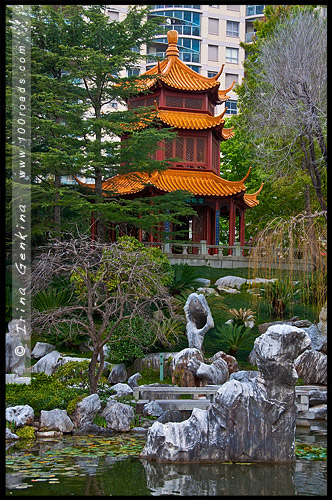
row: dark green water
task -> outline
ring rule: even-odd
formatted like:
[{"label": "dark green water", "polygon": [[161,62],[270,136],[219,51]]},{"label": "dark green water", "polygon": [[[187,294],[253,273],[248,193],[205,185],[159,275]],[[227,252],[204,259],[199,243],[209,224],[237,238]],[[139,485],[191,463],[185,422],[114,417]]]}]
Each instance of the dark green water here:
[{"label": "dark green water", "polygon": [[[30,448],[20,449],[17,444],[10,446],[7,452],[8,467],[6,492],[8,496],[160,496],[166,495],[179,496],[293,496],[301,495],[314,496],[327,496],[327,471],[326,462],[320,461],[298,460],[292,465],[264,465],[252,464],[248,465],[228,464],[162,464],[140,459],[137,451],[143,443],[142,439],[129,435],[119,438],[121,445],[113,454],[113,443],[106,438],[65,437],[60,441],[36,441]],[[314,433],[302,428],[297,431],[297,438],[302,442],[315,443],[326,447],[326,432]],[[132,445],[133,456],[125,455]]]}]

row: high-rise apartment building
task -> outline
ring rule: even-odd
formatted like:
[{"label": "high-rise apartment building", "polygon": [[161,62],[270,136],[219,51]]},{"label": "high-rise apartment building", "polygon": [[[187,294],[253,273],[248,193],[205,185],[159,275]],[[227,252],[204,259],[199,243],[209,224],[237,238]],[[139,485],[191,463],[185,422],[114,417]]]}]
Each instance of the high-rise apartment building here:
[{"label": "high-rise apartment building", "polygon": [[[229,88],[234,80],[239,85],[242,81],[244,74],[243,62],[245,58],[245,50],[240,46],[240,42],[250,42],[254,34],[253,20],[263,16],[264,5],[220,5],[197,5],[162,4],[151,6],[151,16],[162,16],[166,19],[161,28],[160,32],[148,46],[142,49],[151,57],[139,67],[127,69],[127,76],[143,73],[156,64],[156,58],[164,59],[167,46],[167,39],[166,32],[171,29],[176,30],[178,35],[179,58],[192,69],[204,76],[213,76],[217,74],[224,63],[224,69],[219,79],[222,88]],[[107,13],[111,19],[121,21],[125,17],[129,5],[107,5]],[[232,89],[229,93],[230,98],[227,102],[227,115],[237,114],[237,95]],[[215,111],[221,113],[221,107]]]}]

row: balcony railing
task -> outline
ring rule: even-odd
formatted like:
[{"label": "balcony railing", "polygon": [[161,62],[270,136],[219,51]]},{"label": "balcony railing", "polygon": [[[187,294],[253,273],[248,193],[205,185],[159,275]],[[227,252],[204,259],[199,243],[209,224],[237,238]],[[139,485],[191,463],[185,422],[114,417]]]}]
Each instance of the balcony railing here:
[{"label": "balcony railing", "polygon": [[246,43],[249,43],[253,41],[256,37],[256,32],[247,32],[245,38]]},{"label": "balcony railing", "polygon": [[[179,53],[179,57],[183,62],[190,63],[200,63],[200,54],[194,54],[190,52],[186,52],[180,51]],[[167,53],[163,52],[155,52],[157,53],[152,53],[148,55],[152,56],[147,60],[147,64],[152,63],[156,63],[156,59],[153,58],[158,57],[162,60],[165,59]]]}]

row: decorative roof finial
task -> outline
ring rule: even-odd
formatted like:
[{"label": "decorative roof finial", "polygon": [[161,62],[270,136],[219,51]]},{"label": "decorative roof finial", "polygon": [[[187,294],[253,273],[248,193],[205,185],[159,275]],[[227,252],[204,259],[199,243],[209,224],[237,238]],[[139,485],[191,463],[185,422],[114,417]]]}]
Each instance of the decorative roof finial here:
[{"label": "decorative roof finial", "polygon": [[167,34],[168,43],[168,47],[166,51],[166,56],[174,56],[178,57],[179,55],[179,49],[177,48],[178,36],[178,32],[175,30],[169,30]]}]

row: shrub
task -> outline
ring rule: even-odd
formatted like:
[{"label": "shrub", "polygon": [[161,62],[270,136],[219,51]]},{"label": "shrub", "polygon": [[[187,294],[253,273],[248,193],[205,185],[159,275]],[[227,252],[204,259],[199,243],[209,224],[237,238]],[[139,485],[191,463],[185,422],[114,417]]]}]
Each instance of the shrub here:
[{"label": "shrub", "polygon": [[32,302],[32,306],[39,311],[44,311],[48,310],[57,309],[64,305],[68,305],[71,297],[71,294],[68,289],[58,290],[54,288],[48,288],[50,289],[43,290],[37,293],[33,298]]},{"label": "shrub", "polygon": [[15,432],[19,438],[28,440],[35,439],[35,433],[34,429],[30,426],[24,426],[21,428],[17,429],[17,431]]},{"label": "shrub", "polygon": [[193,266],[191,266],[186,263],[184,264],[175,264],[173,267],[173,278],[171,283],[168,288],[172,295],[177,295],[186,290],[194,288],[198,286],[197,280],[201,275],[200,271]]},{"label": "shrub", "polygon": [[295,302],[299,295],[299,289],[294,287],[291,283],[284,281],[275,280],[275,281],[267,283],[265,285],[263,296],[266,302],[270,305],[272,305],[273,312],[273,316],[283,318],[285,310],[287,305]]},{"label": "shrub", "polygon": [[69,401],[66,408],[67,413],[69,416],[72,415],[75,410],[78,403],[82,401],[85,397],[85,395],[78,395]]},{"label": "shrub", "polygon": [[57,380],[62,384],[66,386],[72,386],[77,387],[83,389],[88,389],[89,385],[88,379],[89,361],[85,360],[86,361],[71,361],[59,367],[56,372],[53,376]]},{"label": "shrub", "polygon": [[239,349],[247,348],[252,346],[256,337],[250,328],[248,328],[243,325],[229,324],[224,324],[221,328],[217,326],[216,329],[219,333],[219,337],[221,342],[222,342],[229,354],[235,357]]},{"label": "shrub", "polygon": [[6,407],[20,405],[30,405],[33,409],[37,417],[41,410],[51,410],[56,408],[61,409],[66,409],[69,402],[78,395],[88,395],[88,391],[75,388],[71,388],[64,384],[53,375],[49,376],[44,374],[36,374],[32,376],[31,384],[6,384]]},{"label": "shrub", "polygon": [[77,348],[83,343],[89,341],[90,339],[89,335],[81,333],[79,326],[73,323],[66,323],[58,324],[56,328],[55,327],[51,328],[49,333],[43,335],[43,340],[54,345],[57,350],[61,350],[65,349],[70,350]]},{"label": "shrub", "polygon": [[242,308],[237,309],[231,308],[233,309],[229,309],[229,312],[233,317],[232,321],[234,325],[249,327],[250,323],[254,321],[254,318],[255,312],[250,309]]}]

